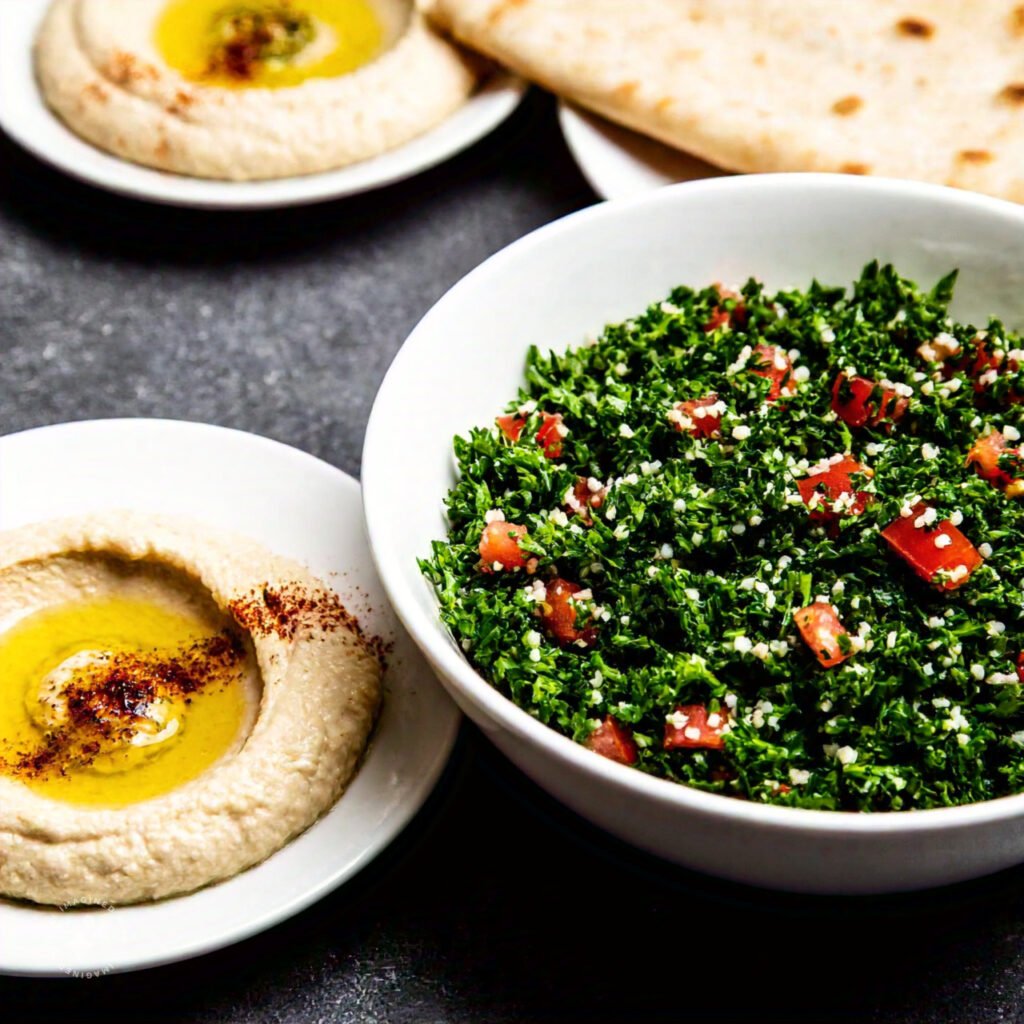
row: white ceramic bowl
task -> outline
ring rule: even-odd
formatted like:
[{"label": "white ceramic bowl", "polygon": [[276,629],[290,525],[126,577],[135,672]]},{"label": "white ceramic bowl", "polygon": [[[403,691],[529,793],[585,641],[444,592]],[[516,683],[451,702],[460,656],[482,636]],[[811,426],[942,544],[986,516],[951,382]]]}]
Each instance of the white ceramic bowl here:
[{"label": "white ceramic bowl", "polygon": [[373,407],[363,457],[364,502],[371,543],[383,583],[401,619],[457,703],[523,771],[564,803],[613,834],[673,862],[746,883],[806,892],[865,893],[923,888],[975,877],[1024,861],[1024,794],[952,809],[864,814],[805,810],[761,805],[689,789],[605,760],[539,723],[492,688],[469,664],[438,619],[435,596],[415,563],[446,530],[442,502],[453,480],[452,436],[491,422],[521,383],[526,349],[531,343],[560,350],[662,298],[677,283],[739,282],[754,274],[772,287],[807,285],[812,278],[847,285],[872,257],[894,262],[901,272],[928,286],[954,266],[961,270],[954,315],[978,321],[994,311],[1010,325],[1024,325],[1024,208],[972,194],[907,182],[824,175],[765,175],[692,182],[584,210],[533,232],[491,258],[451,289],[421,321],[394,361]]}]

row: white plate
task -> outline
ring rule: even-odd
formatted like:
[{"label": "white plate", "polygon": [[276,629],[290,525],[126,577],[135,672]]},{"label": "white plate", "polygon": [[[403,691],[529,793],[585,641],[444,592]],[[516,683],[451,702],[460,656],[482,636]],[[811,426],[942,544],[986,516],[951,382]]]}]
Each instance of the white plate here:
[{"label": "white plate", "polygon": [[358,484],[340,471],[304,453],[263,438],[207,425],[153,420],[107,420],[48,427],[0,438],[0,530],[59,516],[117,507],[190,516],[255,538],[282,555],[294,557],[331,582],[369,631],[396,642],[385,678],[385,704],[366,761],[342,799],[317,824],[265,862],[232,879],[184,897],[114,910],[57,910],[0,900],[0,973],[75,976],[131,970],[180,960],[219,948],[259,932],[304,909],[354,875],[395,838],[425,801],[449,758],[460,717],[393,616],[374,570],[365,535]]},{"label": "white plate", "polygon": [[568,146],[588,183],[604,199],[613,199],[633,195],[678,182],[722,176],[728,173],[697,158],[561,101],[559,107],[559,122]]},{"label": "white plate", "polygon": [[226,182],[176,175],[137,165],[102,151],[76,136],[45,105],[34,77],[32,50],[37,28],[51,0],[0,0],[0,127],[33,155],[74,177],[116,193],[165,204],[216,209],[247,209],[300,205],[357,194],[407,178],[442,162],[491,132],[514,110],[526,89],[523,81],[502,74],[487,82],[462,108],[429,132],[396,149],[369,160],[336,170],[312,175],[257,182]]}]

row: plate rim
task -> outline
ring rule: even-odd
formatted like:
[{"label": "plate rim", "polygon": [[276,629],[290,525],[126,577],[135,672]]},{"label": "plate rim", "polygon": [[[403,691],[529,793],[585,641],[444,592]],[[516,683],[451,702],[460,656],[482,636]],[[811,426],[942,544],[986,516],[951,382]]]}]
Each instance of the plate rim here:
[{"label": "plate rim", "polygon": [[[17,945],[12,941],[0,955],[0,976],[39,978],[61,978],[128,973],[190,960],[245,941],[303,912],[357,876],[386,849],[397,840],[430,799],[450,762],[464,716],[443,690],[424,658],[419,667],[447,706],[445,729],[423,769],[389,822],[343,868],[327,872],[320,882],[296,897],[254,917],[241,927],[231,926],[220,931],[198,930],[194,936],[164,949],[157,955],[141,955],[112,964],[101,957],[89,962],[68,963],[66,955],[60,965],[44,968],[17,963],[6,950]],[[270,447],[282,455],[302,462],[307,469],[332,476],[334,484],[345,489],[345,503],[352,502],[354,519],[362,524],[367,563],[376,570],[369,544],[360,483],[354,477],[308,452],[272,438],[231,427],[174,418],[116,417],[74,420],[24,429],[0,436],[0,458],[8,444],[29,444],[34,436],[97,430],[144,429],[156,434],[181,430],[198,435],[225,436],[257,448]],[[291,842],[265,860],[231,878],[180,896],[103,911],[107,913],[171,904],[215,889],[262,866],[289,848]],[[30,913],[54,914],[54,921],[62,918],[54,909],[0,897],[0,906]],[[339,800],[309,827],[314,828],[339,806]],[[382,582],[379,595],[391,606]],[[419,650],[409,636],[409,650]],[[402,629],[401,621],[391,608],[397,626]],[[372,756],[372,739],[367,757]]]},{"label": "plate rim", "polygon": [[[640,183],[632,188],[619,188],[609,187],[607,178],[602,173],[595,173],[595,161],[587,139],[588,135],[598,131],[600,124],[606,124],[616,131],[640,136],[646,144],[663,148],[669,155],[674,152],[671,147],[657,139],[645,136],[626,126],[615,122],[570,100],[559,97],[557,105],[557,120],[564,140],[580,172],[591,188],[602,200],[609,201],[627,198],[672,185],[690,181],[707,180],[710,176],[673,177],[669,179],[652,167],[652,172],[664,179],[660,184]],[[636,162],[647,163],[643,156],[611,139],[604,138],[602,143],[620,152]],[[694,156],[678,151],[682,157],[689,157],[696,163],[707,163]],[[728,173],[720,169],[719,176],[724,176]]]},{"label": "plate rim", "polygon": [[[4,90],[0,88],[0,132],[40,162],[80,183],[120,196],[161,206],[209,210],[257,210],[307,206],[358,195],[392,185],[432,169],[490,135],[517,109],[530,85],[525,80],[499,68],[481,82],[464,104],[442,121],[402,145],[371,158],[331,170],[305,175],[239,182],[202,178],[160,171],[111,154],[76,135],[44,104],[34,74],[31,52],[37,28],[52,0],[0,0],[0,15],[20,7],[14,30],[0,34],[0,82],[6,78],[2,70],[4,53],[15,56],[8,81],[24,81],[20,60],[24,60],[31,79],[30,87],[39,102],[39,109],[19,115],[16,102],[4,99]],[[450,141],[368,179],[356,174],[380,159],[387,161],[447,130],[454,133]],[[133,176],[126,181],[112,180],[89,165],[79,167],[74,158],[74,146],[86,146],[104,160],[114,161]],[[36,114],[49,118],[64,137],[62,146],[52,148],[38,140],[30,127]],[[196,195],[175,194],[179,181],[187,189],[195,189]],[[344,183],[346,174],[356,178],[354,183]],[[166,190],[161,187],[161,178],[165,179]]]}]

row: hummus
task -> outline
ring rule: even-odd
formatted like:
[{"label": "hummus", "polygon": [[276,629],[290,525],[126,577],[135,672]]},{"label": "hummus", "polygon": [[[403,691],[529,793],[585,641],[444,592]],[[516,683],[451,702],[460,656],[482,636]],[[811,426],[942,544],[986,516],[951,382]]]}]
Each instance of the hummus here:
[{"label": "hummus", "polygon": [[0,536],[0,895],[56,905],[133,903],[188,892],[237,873],[263,860],[311,825],[336,801],[358,768],[380,700],[380,659],[335,595],[304,568],[253,543],[193,524],[127,513],[108,513],[27,527]]},{"label": "hummus", "polygon": [[137,163],[196,177],[239,180],[267,179],[320,172],[369,158],[409,141],[442,121],[468,98],[477,81],[470,61],[428,27],[411,0],[55,0],[41,26],[36,45],[36,72],[46,101],[73,131],[94,145]]}]

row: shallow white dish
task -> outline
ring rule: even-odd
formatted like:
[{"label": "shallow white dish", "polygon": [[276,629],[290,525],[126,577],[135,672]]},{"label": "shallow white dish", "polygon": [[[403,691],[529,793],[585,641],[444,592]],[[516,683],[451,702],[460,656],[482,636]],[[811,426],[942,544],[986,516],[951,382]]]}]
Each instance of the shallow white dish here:
[{"label": "shallow white dish", "polygon": [[616,199],[641,193],[673,183],[722,176],[728,173],[695,157],[574,106],[561,100],[558,106],[559,123],[568,146],[582,173],[596,193],[606,199]]},{"label": "shallow white dish", "polygon": [[78,179],[123,195],[170,205],[218,209],[251,209],[302,205],[356,194],[387,185],[424,171],[463,150],[496,128],[517,106],[526,88],[523,81],[501,73],[489,81],[459,110],[437,127],[403,146],[372,159],[325,173],[259,182],[226,182],[176,175],[137,165],[102,151],[71,132],[45,105],[34,76],[32,50],[37,28],[51,0],[0,0],[0,128],[36,157]]},{"label": "shallow white dish", "polygon": [[358,482],[309,455],[265,438],[201,424],[152,420],[107,420],[48,427],[0,438],[0,530],[60,516],[119,508],[190,517],[255,538],[277,552],[298,559],[335,587],[370,632],[395,641],[385,679],[385,704],[365,762],[341,800],[317,824],[265,862],[232,879],[184,897],[112,910],[55,910],[0,899],[0,973],[75,976],[131,970],[185,959],[249,937],[304,909],[356,874],[396,837],[426,800],[448,759],[461,717],[392,615],[375,572],[363,529]]},{"label": "shallow white dish", "polygon": [[[893,261],[901,272],[929,285],[954,266],[961,269],[954,315],[969,321],[997,312],[1010,326],[1024,324],[1024,208],[969,193],[900,181],[808,174],[739,176],[683,184],[586,209],[533,232],[486,261],[448,292],[417,326],[390,368],[371,413],[363,459],[364,501],[373,551],[383,582],[400,617],[460,706],[514,762],[549,792],[594,822],[635,845],[683,865],[746,883],[806,892],[856,893],[913,890],[974,877],[1024,861],[1024,794],[952,809],[862,815],[761,805],[690,789],[605,760],[543,725],[497,692],[470,666],[439,620],[435,595],[415,564],[445,532],[443,500],[453,480],[452,436],[491,423],[520,386],[529,344],[562,349],[642,310],[679,283],[740,282],[753,274],[772,287],[807,286],[812,279],[848,285],[871,258]],[[425,396],[441,396],[417,422],[415,444],[394,444],[395,428]]]}]

